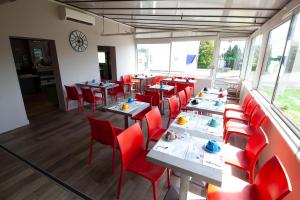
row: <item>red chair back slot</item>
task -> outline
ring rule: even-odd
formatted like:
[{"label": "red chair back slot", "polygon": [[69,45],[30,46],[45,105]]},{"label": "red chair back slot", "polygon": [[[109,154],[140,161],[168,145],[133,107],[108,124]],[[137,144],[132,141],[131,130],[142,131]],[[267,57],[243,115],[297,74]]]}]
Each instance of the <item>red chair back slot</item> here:
[{"label": "red chair back slot", "polygon": [[261,130],[259,130],[251,136],[246,145],[245,149],[246,155],[250,163],[249,169],[250,173],[249,177],[249,181],[251,184],[254,183],[254,173],[255,165],[259,157],[263,150],[268,144],[268,139],[264,132]]},{"label": "red chair back slot", "polygon": [[126,169],[129,164],[136,158],[138,154],[144,150],[143,145],[144,143],[142,131],[138,123],[135,123],[135,124],[125,130],[120,134],[117,137],[118,142],[120,150],[122,166],[122,171]]},{"label": "red chair back slot", "polygon": [[110,121],[106,120],[96,119],[94,117],[90,117],[89,115],[88,120],[90,125],[91,131],[91,137],[98,142],[107,145],[113,145],[116,140],[116,134]]},{"label": "red chair back slot", "polygon": [[286,195],[292,191],[292,187],[287,173],[284,167],[280,161],[277,156],[273,156],[269,161],[267,161],[259,171],[256,177],[255,181],[255,185],[257,186],[259,193],[260,199],[269,200],[279,200],[283,199]]},{"label": "red chair back slot", "polygon": [[81,88],[83,99],[83,100],[89,103],[94,103],[95,101],[94,95],[91,89],[89,88],[82,88],[84,87]]},{"label": "red chair back slot", "polygon": [[66,88],[67,95],[70,100],[78,100],[79,98],[79,94],[75,86],[66,86],[65,84],[65,90]]}]

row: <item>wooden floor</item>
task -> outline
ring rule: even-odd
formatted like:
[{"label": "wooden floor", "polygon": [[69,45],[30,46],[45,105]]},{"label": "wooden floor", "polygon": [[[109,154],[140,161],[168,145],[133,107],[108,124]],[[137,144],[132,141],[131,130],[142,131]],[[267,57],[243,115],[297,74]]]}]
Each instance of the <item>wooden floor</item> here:
[{"label": "wooden floor", "polygon": [[[32,163],[93,199],[115,199],[120,169],[120,159],[118,154],[117,171],[113,175],[111,171],[111,160],[112,152],[111,148],[97,143],[94,146],[94,156],[92,164],[88,166],[89,144],[89,127],[86,118],[90,113],[90,109],[86,108],[85,113],[81,114],[74,110],[67,113],[59,110],[52,110],[33,118],[31,122],[30,126],[20,128],[14,131],[0,135],[0,144],[6,148]],[[1,151],[0,182],[0,199],[21,199],[25,198],[34,199],[44,199],[45,195],[50,197],[53,194],[54,199],[73,199],[75,194],[68,193],[50,181],[24,166],[18,167],[20,163],[9,161],[14,160]],[[123,185],[121,199],[127,200],[140,199],[152,199],[152,187],[150,183],[143,178],[127,172]],[[97,117],[110,120],[115,126],[124,127],[124,117],[107,112],[98,111],[96,115]],[[165,175],[158,187],[158,197],[162,200],[167,190]],[[201,194],[201,188],[192,184],[190,190],[196,194]],[[179,186],[179,180],[176,176],[172,176],[172,185]],[[145,135],[146,131],[145,122],[143,130]],[[16,198],[16,193],[21,198]],[[169,115],[166,113],[165,118]]]}]

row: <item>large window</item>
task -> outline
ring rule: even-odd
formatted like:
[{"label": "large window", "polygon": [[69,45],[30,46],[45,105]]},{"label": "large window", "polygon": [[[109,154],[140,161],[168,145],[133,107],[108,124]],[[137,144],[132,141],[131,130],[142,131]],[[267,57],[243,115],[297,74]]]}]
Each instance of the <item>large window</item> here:
[{"label": "large window", "polygon": [[224,78],[224,79],[228,78],[232,79],[233,78],[239,78],[241,69],[242,68],[244,51],[246,42],[245,40],[222,40],[220,44],[219,58],[217,72],[216,78]]},{"label": "large window", "polygon": [[259,35],[252,39],[252,41],[249,55],[248,64],[247,62],[246,80],[249,81],[253,86],[253,81],[256,74],[257,74],[256,72],[259,56],[260,49],[262,41],[262,35]]},{"label": "large window", "polygon": [[300,41],[300,23],[299,14],[294,17],[293,22],[290,29],[289,37],[287,42],[286,49],[284,55],[284,60],[282,63],[280,71],[280,76],[278,80],[277,86],[273,102],[276,107],[292,122],[298,127],[300,127],[300,47],[299,49]]},{"label": "large window", "polygon": [[285,48],[286,40],[289,28],[290,21],[285,22],[285,23],[274,29],[270,32],[269,38],[265,54],[264,64],[262,69],[258,88],[261,93],[270,101],[271,100],[276,81],[278,74],[283,53]]},{"label": "large window", "polygon": [[151,71],[149,70],[158,71],[169,71],[170,48],[170,43],[165,43],[167,44],[138,44],[137,47],[137,51],[138,69],[140,72]]}]

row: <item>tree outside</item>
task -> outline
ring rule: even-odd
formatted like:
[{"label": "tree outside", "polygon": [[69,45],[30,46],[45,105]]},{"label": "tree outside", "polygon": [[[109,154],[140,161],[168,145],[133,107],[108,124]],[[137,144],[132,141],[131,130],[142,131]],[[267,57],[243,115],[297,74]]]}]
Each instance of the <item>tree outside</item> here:
[{"label": "tree outside", "polygon": [[213,61],[214,47],[214,42],[212,41],[204,41],[200,43],[199,50],[199,54],[197,66],[198,69],[206,69],[210,68],[211,65]]},{"label": "tree outside", "polygon": [[234,45],[234,46],[232,49],[230,45],[229,47],[226,52],[225,52],[223,56],[225,63],[225,68],[230,68],[231,70],[236,69],[240,69],[240,68],[242,64],[241,60],[242,56],[242,52],[238,45]]}]

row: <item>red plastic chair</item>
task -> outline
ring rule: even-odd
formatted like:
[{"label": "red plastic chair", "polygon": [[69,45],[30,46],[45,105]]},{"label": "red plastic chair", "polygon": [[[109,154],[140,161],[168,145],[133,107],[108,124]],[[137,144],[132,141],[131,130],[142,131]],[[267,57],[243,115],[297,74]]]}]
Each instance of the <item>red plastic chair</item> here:
[{"label": "red plastic chair", "polygon": [[150,141],[152,141],[157,142],[162,136],[166,131],[167,130],[163,128],[163,123],[162,118],[160,112],[158,108],[155,108],[146,114],[145,116],[148,128],[148,136],[146,145],[146,149],[148,149]]},{"label": "red plastic chair", "polygon": [[178,102],[176,96],[172,96],[172,97],[168,99],[169,105],[169,118],[167,128],[169,128],[170,124],[172,119],[174,119],[178,116],[179,112],[179,107]]},{"label": "red plastic chair", "polygon": [[131,94],[132,92],[132,87],[135,86],[136,86],[137,91],[138,89],[138,82],[136,82],[132,81],[132,79],[130,75],[124,75],[120,78],[122,78],[122,82],[124,86],[127,86]]},{"label": "red plastic chair", "polygon": [[187,107],[187,100],[186,95],[184,90],[183,90],[179,92],[178,93],[179,100],[180,106],[180,110],[185,111],[183,110],[187,110],[186,105]]},{"label": "red plastic chair", "polygon": [[92,160],[93,150],[93,146],[94,140],[102,144],[112,146],[113,150],[112,163],[112,170],[113,174],[115,170],[116,150],[117,140],[117,135],[119,135],[123,130],[117,127],[113,127],[110,121],[106,120],[97,119],[93,117],[89,116],[88,118],[87,116],[90,126],[91,132],[90,149],[89,164],[91,164]]},{"label": "red plastic chair", "polygon": [[86,88],[82,87],[81,89],[83,98],[83,102],[85,102],[89,103],[92,107],[93,112],[96,112],[96,106],[97,102],[102,102],[102,106],[103,105],[105,104],[105,100],[104,97],[99,97],[94,95],[93,90],[92,92],[91,88]]},{"label": "red plastic chair", "polygon": [[229,127],[227,126],[224,131],[225,140],[224,138],[225,143],[227,143],[231,134],[236,134],[244,136],[249,137],[253,134],[254,134],[257,129],[259,129],[260,126],[266,118],[267,117],[263,110],[259,107],[261,106],[257,106],[254,111],[252,116],[249,122],[249,125],[243,126],[235,126]]},{"label": "red plastic chair", "polygon": [[190,87],[186,87],[184,91],[185,91],[187,102],[189,102],[192,96],[192,92]]},{"label": "red plastic chair", "polygon": [[120,96],[120,95],[124,97],[125,100],[125,95],[123,83],[120,81],[115,81],[116,84],[118,84],[118,86],[113,88],[109,90],[108,91],[108,95],[112,96],[111,97],[111,99],[115,100],[113,101],[116,102],[118,101],[118,96]]},{"label": "red plastic chair", "polygon": [[176,84],[177,88],[177,93],[181,91],[185,90],[186,87],[188,87],[188,84],[184,83],[178,83]]},{"label": "red plastic chair", "polygon": [[[143,177],[150,181],[152,183],[153,191],[153,199],[156,200],[157,198],[157,193],[156,191],[158,182],[166,170],[166,168],[156,165],[148,161],[146,158],[148,151],[143,148],[144,143],[143,138],[143,134],[141,129],[138,123],[136,123],[124,131],[119,135],[117,137],[118,142],[120,150],[121,158],[121,172],[118,186],[117,199],[119,199],[121,193],[121,189],[124,175],[126,171],[130,171]],[[168,187],[170,187],[169,172],[168,173]]]},{"label": "red plastic chair", "polygon": [[252,98],[253,98],[251,94],[248,94],[244,99],[244,100],[242,105],[236,104],[226,104],[225,111],[226,113],[229,110],[243,112],[245,112],[245,110],[247,107],[247,106]]},{"label": "red plastic chair", "polygon": [[132,118],[136,122],[137,120],[140,121],[140,126],[143,127],[143,123],[142,123],[146,113],[147,113],[152,110],[152,96],[150,95],[136,94],[135,96],[135,100],[148,103],[150,104],[150,106],[141,112],[136,115],[130,118]]},{"label": "red plastic chair", "polygon": [[274,156],[262,166],[255,178],[254,184],[249,184],[239,179],[235,178],[231,176],[223,176],[222,187],[218,187],[211,184],[208,185],[207,194],[207,200],[281,200],[292,191],[292,187],[287,173],[284,167],[280,161],[277,156]]},{"label": "red plastic chair", "polygon": [[253,134],[247,142],[245,149],[243,150],[228,144],[223,147],[224,151],[225,163],[243,170],[247,172],[249,175],[249,181],[251,184],[254,183],[254,175],[255,165],[259,157],[263,150],[268,144],[268,139],[264,132],[260,130],[257,130],[257,132]]},{"label": "red plastic chair", "polygon": [[163,93],[163,97],[169,98],[174,95],[176,94],[177,90],[176,85],[177,87],[177,84],[172,82],[167,82],[169,81],[165,82],[164,84],[172,86],[174,86],[174,89],[170,91],[164,91]]},{"label": "red plastic chair", "polygon": [[[195,83],[189,83],[188,86],[190,87],[191,91],[192,94],[195,95],[194,93],[195,89]],[[187,77],[191,80],[195,80],[195,78],[193,77]]]},{"label": "red plastic chair", "polygon": [[69,101],[72,100],[77,101],[78,103],[78,111],[79,113],[82,109],[83,111],[83,106],[82,99],[83,101],[83,96],[80,94],[79,93],[75,86],[67,86],[65,85],[66,92],[67,92],[66,102],[67,106],[66,104],[66,110],[69,111]]},{"label": "red plastic chair", "polygon": [[149,95],[152,96],[152,106],[158,106],[160,109],[160,107],[162,103],[160,99],[160,93],[157,91],[149,90],[145,90],[144,93],[145,95]]},{"label": "red plastic chair", "polygon": [[247,123],[249,123],[249,119],[250,119],[252,114],[253,114],[254,109],[258,106],[257,102],[253,99],[251,99],[246,109],[245,108],[245,112],[232,111],[228,111],[225,113],[224,114],[224,125],[226,126],[227,121],[232,119],[241,121]]}]

